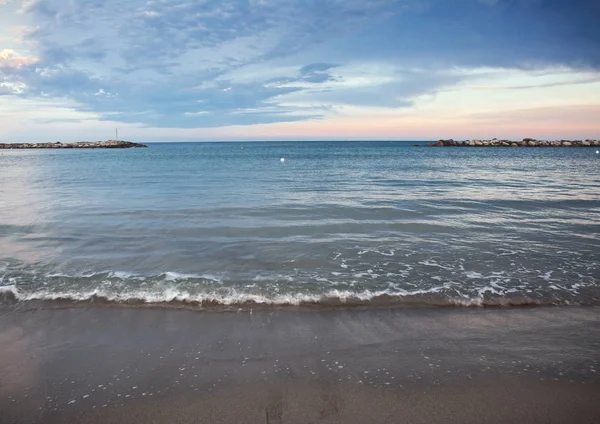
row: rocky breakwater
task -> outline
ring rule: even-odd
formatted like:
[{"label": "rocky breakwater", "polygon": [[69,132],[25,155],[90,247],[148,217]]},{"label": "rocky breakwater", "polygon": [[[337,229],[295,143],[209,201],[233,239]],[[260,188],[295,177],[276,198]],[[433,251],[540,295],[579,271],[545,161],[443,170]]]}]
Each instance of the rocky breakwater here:
[{"label": "rocky breakwater", "polygon": [[448,147],[596,147],[600,146],[600,140],[557,140],[553,141],[543,140],[538,140],[530,138],[526,138],[521,141],[501,140],[495,138],[491,140],[467,140],[459,141],[451,139],[447,140],[440,140],[436,142],[429,143],[428,146],[439,147],[439,146]]},{"label": "rocky breakwater", "polygon": [[61,149],[80,148],[132,148],[147,147],[146,145],[127,141],[115,140],[110,140],[106,141],[86,142],[60,143],[62,142],[49,143],[0,143],[0,149],[56,149],[63,148]]}]

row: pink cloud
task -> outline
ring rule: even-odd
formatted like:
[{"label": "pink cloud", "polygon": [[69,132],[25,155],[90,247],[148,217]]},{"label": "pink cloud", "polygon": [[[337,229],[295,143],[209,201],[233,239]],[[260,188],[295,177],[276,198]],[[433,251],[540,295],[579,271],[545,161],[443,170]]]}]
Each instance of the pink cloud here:
[{"label": "pink cloud", "polygon": [[0,68],[18,68],[22,66],[26,66],[31,65],[37,63],[39,59],[35,57],[31,56],[27,57],[18,55],[14,50],[10,49],[4,49],[0,51]]}]

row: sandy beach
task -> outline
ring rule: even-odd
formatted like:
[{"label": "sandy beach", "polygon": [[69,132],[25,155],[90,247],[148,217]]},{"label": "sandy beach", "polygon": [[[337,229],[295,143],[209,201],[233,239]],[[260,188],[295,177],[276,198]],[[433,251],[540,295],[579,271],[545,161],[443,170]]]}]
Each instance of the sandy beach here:
[{"label": "sandy beach", "polygon": [[600,325],[599,307],[491,309],[431,308],[360,310],[296,311],[292,310],[231,313],[202,313],[177,310],[110,307],[27,310],[23,304],[3,307],[0,314],[0,423],[290,423],[424,423],[595,422],[600,414]]}]

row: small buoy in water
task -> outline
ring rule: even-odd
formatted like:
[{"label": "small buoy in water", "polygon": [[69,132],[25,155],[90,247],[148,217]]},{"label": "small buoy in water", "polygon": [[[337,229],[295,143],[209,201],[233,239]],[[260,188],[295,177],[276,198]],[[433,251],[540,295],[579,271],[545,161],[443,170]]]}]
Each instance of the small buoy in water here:
[{"label": "small buoy in water", "polygon": [[600,151],[598,150],[597,149],[596,154],[600,154]]},{"label": "small buoy in water", "polygon": [[284,158],[280,158],[280,162],[283,163],[285,162],[285,159]]}]

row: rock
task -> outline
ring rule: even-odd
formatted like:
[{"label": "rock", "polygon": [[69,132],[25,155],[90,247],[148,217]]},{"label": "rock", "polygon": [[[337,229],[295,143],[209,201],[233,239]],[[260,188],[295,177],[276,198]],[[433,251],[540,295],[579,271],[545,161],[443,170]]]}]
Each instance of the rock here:
[{"label": "rock", "polygon": [[86,142],[64,143],[59,142],[51,143],[38,143],[34,144],[30,143],[6,143],[0,144],[0,148],[9,149],[20,149],[43,148],[130,148],[147,147],[146,145],[127,141],[115,140],[107,140],[109,141]]},{"label": "rock", "polygon": [[497,147],[553,147],[566,146],[581,147],[600,146],[600,141],[587,139],[585,141],[579,140],[559,140],[561,141],[536,140],[531,138],[527,138],[522,141],[500,140],[496,139],[486,140],[465,140],[441,139],[436,142],[429,143],[428,146],[446,146],[450,147],[455,146]]}]

